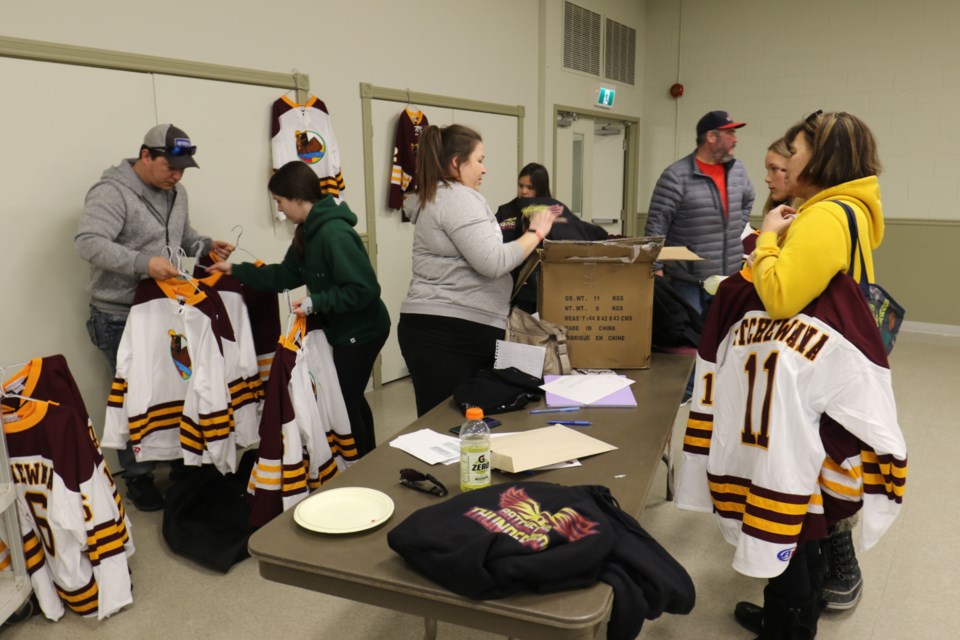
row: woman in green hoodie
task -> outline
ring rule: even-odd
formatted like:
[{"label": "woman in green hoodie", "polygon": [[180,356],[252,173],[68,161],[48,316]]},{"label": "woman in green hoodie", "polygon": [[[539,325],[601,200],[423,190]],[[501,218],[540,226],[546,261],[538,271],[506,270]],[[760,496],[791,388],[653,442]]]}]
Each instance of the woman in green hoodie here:
[{"label": "woman in green hoodie", "polygon": [[232,275],[254,289],[280,292],[306,285],[310,295],[293,303],[294,314],[315,318],[333,349],[333,356],[341,389],[350,419],[352,432],[361,456],[375,448],[376,444],[372,412],[363,395],[375,361],[389,334],[390,322],[387,310],[380,297],[380,287],[362,241],[354,228],[358,219],[346,204],[322,193],[317,175],[304,162],[292,161],[278,169],[268,182],[268,188],[281,211],[297,226],[292,244],[281,263],[269,265],[217,263],[208,269]]}]

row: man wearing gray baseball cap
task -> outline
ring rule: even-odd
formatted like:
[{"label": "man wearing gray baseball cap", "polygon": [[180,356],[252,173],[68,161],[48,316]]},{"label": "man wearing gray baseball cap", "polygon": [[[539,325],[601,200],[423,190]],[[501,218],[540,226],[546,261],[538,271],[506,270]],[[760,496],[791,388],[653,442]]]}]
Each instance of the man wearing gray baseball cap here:
[{"label": "man wearing gray baseball cap", "polygon": [[[87,327],[91,340],[104,354],[111,368],[115,373],[118,347],[139,280],[149,277],[162,280],[179,276],[178,269],[162,254],[165,247],[181,248],[190,256],[215,252],[220,260],[225,260],[234,249],[231,244],[201,235],[190,226],[186,188],[180,182],[186,169],[199,166],[194,158],[197,149],[186,132],[171,124],[157,124],[146,133],[136,158],[123,159],[117,166],[108,168],[86,194],[84,211],[74,239],[75,249],[90,265],[89,291],[91,298]],[[127,485],[127,495],[139,510],[149,511],[162,509],[163,500],[153,481],[154,462],[138,462],[129,442],[127,448],[117,452]]]}]

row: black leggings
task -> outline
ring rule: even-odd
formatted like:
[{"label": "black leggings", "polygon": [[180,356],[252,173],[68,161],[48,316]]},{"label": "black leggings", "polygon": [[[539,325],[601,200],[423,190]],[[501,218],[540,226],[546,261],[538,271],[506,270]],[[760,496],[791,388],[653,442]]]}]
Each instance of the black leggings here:
[{"label": "black leggings", "polygon": [[357,446],[358,454],[362,456],[376,448],[376,441],[373,414],[365,398],[364,393],[377,357],[386,341],[388,332],[372,341],[360,344],[345,344],[332,347],[334,364],[349,418],[352,434]]},{"label": "black leggings", "polygon": [[504,329],[452,317],[417,314],[401,314],[398,329],[399,345],[406,364],[410,371],[415,393],[418,418],[450,397],[456,386],[475,375],[479,369],[492,368],[495,356],[496,340],[504,338]]},{"label": "black leggings", "polygon": [[772,592],[786,600],[800,600],[806,597],[813,591],[819,594],[821,584],[823,580],[823,569],[820,557],[820,540],[810,540],[797,545],[797,549],[783,573],[769,580],[768,585]]}]

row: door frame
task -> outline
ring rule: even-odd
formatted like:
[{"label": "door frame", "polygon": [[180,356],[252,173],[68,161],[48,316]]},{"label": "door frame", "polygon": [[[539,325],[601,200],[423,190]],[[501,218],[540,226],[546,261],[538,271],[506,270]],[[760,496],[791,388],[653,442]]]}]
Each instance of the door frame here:
[{"label": "door frame", "polygon": [[640,119],[633,117],[601,110],[554,104],[553,113],[553,155],[552,174],[557,175],[557,164],[558,144],[557,139],[558,119],[561,112],[577,114],[581,117],[623,122],[625,128],[624,137],[626,148],[624,154],[624,182],[623,205],[624,209],[623,234],[628,237],[637,235],[639,164]]}]

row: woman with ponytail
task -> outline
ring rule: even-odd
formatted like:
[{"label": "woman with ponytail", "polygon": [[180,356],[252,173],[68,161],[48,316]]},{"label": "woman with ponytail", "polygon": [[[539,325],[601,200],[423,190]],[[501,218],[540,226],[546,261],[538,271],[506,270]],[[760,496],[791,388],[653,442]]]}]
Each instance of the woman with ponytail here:
[{"label": "woman with ponytail", "polygon": [[407,297],[402,305],[398,331],[399,345],[413,381],[418,415],[422,415],[449,397],[456,385],[493,364],[496,341],[504,337],[512,285],[511,272],[538,246],[552,226],[557,214],[547,209],[534,215],[525,234],[505,244],[497,220],[479,189],[485,171],[483,143],[477,131],[457,124],[444,127],[427,126],[419,139],[416,176],[417,192],[406,199],[403,208],[415,226],[413,250],[413,273]]},{"label": "woman with ponytail", "polygon": [[280,292],[306,285],[310,295],[293,303],[294,313],[301,316],[313,315],[333,349],[333,358],[358,452],[362,456],[376,447],[373,414],[363,395],[375,361],[389,334],[390,320],[387,310],[380,297],[380,287],[361,239],[354,229],[358,219],[345,202],[338,202],[330,195],[321,192],[319,179],[309,166],[299,161],[291,161],[277,170],[268,183],[268,188],[281,211],[297,226],[292,244],[281,263],[270,265],[216,263],[208,269],[233,275],[244,284],[255,289]]}]

